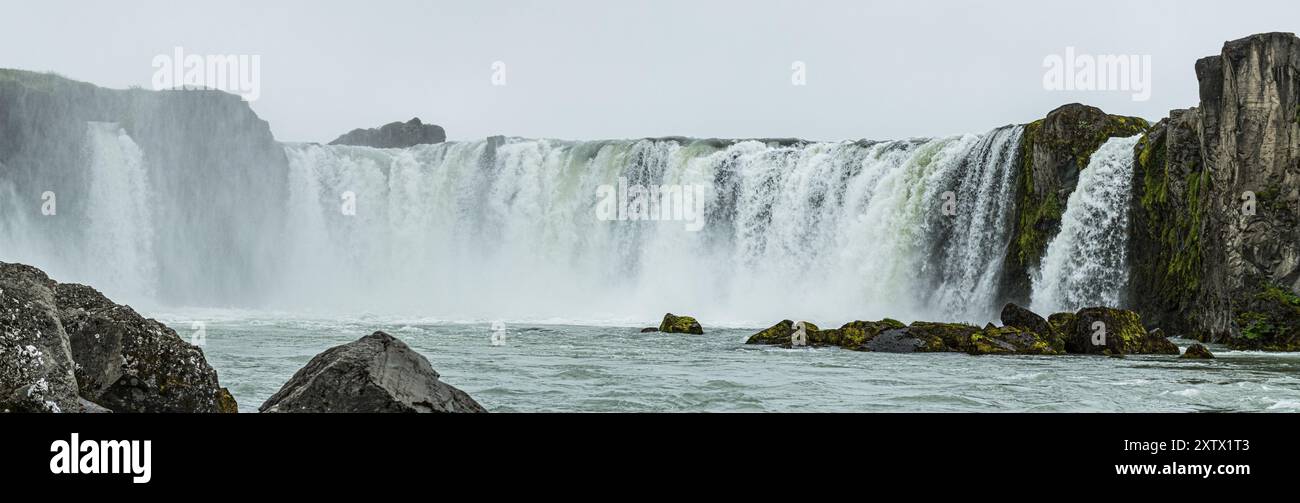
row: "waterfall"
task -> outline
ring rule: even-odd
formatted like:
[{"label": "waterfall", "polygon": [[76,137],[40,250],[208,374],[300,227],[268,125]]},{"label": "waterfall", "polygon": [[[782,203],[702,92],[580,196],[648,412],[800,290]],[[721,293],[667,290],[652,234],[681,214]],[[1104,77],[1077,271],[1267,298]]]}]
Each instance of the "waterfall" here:
[{"label": "waterfall", "polygon": [[0,259],[38,264],[54,277],[90,284],[110,295],[134,300],[154,298],[158,279],[153,244],[152,196],[143,154],[140,148],[117,123],[86,122],[82,151],[77,154],[84,164],[74,185],[93,188],[89,190],[55,191],[53,186],[17,187],[0,179],[0,242],[4,243]]},{"label": "waterfall", "polygon": [[89,122],[87,126],[87,143],[89,150],[89,184],[96,189],[88,192],[85,213],[88,218],[83,258],[77,262],[86,267],[78,276],[87,278],[90,285],[101,285],[107,294],[118,294],[138,298],[151,298],[154,294],[157,280],[155,258],[152,250],[153,238],[153,220],[150,214],[151,197],[142,151],[117,123]]},{"label": "waterfall", "polygon": [[[997,281],[1008,238],[1014,155],[1023,129],[1008,126],[983,135],[882,142],[817,143],[672,139],[582,142],[512,138],[389,149],[342,146],[288,145],[290,246],[281,296],[307,306],[412,312],[453,319],[514,318],[632,320],[665,311],[685,311],[716,322],[763,323],[790,315],[830,321],[886,317],[987,320],[995,315]],[[679,221],[606,221],[596,218],[601,188],[621,185],[705,187],[703,223],[697,233]],[[943,212],[946,192],[956,204],[952,214]]]},{"label": "waterfall", "polygon": [[1007,126],[983,134],[891,141],[810,142],[791,140],[654,139],[591,141],[503,138],[389,149],[309,144],[282,144],[286,168],[225,179],[216,169],[186,169],[191,147],[133,140],[118,124],[91,122],[63,174],[38,172],[40,184],[61,179],[58,217],[40,215],[40,188],[17,177],[0,176],[0,260],[33,263],[63,281],[85,282],[127,302],[269,309],[408,315],[447,320],[513,320],[593,322],[642,322],[663,312],[686,312],[717,325],[763,325],[788,316],[829,323],[880,318],[988,321],[997,316],[1000,269],[1009,237],[1021,126]]},{"label": "waterfall", "polygon": [[1127,250],[1129,210],[1135,146],[1139,136],[1124,138],[1111,138],[1093,154],[1086,169],[1081,171],[1076,189],[1070,196],[1063,214],[1059,233],[1049,244],[1033,282],[1032,309],[1040,313],[1072,311],[1091,306],[1121,306],[1121,293],[1128,279]]}]

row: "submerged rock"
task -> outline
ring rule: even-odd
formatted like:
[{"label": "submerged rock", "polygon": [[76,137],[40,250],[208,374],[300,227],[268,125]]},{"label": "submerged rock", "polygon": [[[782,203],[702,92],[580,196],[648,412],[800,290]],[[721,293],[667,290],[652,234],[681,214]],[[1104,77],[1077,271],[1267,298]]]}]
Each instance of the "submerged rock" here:
[{"label": "submerged rock", "polygon": [[343,145],[364,146],[378,148],[404,148],[422,144],[435,144],[444,142],[447,138],[444,129],[436,125],[426,125],[417,117],[405,123],[399,122],[390,123],[378,128],[366,129],[356,129],[333,140],[329,145]]},{"label": "submerged rock", "polygon": [[56,289],[56,299],[77,368],[76,375],[81,396],[116,412],[235,412],[232,398],[220,387],[215,370],[208,364],[201,349],[183,340],[174,330],[154,320],[144,318],[128,306],[115,304],[93,288],[77,284],[60,284]]},{"label": "submerged rock", "polygon": [[463,391],[440,381],[440,376],[430,365],[427,359],[396,338],[383,332],[375,332],[356,341],[328,349],[315,357],[259,408],[260,412],[358,412],[381,413],[412,412],[488,412]]},{"label": "submerged rock", "polygon": [[694,318],[689,316],[677,316],[667,312],[664,317],[657,331],[668,333],[683,333],[700,335],[704,333],[702,328],[698,321]]},{"label": "submerged rock", "polygon": [[659,331],[660,330],[656,327],[647,327],[640,329],[640,333],[654,333]]},{"label": "submerged rock", "polygon": [[1082,354],[1126,355],[1139,354],[1161,354],[1178,355],[1180,350],[1160,332],[1148,332],[1143,325],[1137,312],[1115,308],[1093,307],[1078,311],[1071,322],[1072,330],[1065,333],[1065,348],[1069,353]]},{"label": "submerged rock", "polygon": [[1202,344],[1193,344],[1179,357],[1182,359],[1212,359],[1216,357]]}]

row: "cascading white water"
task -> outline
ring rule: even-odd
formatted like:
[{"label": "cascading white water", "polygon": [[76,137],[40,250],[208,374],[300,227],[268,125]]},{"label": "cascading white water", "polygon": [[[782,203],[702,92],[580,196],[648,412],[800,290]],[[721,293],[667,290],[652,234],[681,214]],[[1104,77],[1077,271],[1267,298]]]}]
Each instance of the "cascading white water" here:
[{"label": "cascading white water", "polygon": [[[986,320],[993,317],[997,280],[1008,236],[1014,158],[1022,128],[1009,126],[990,133],[931,140],[791,144],[663,140],[583,142],[511,139],[381,150],[346,146],[290,145],[288,265],[281,296],[305,307],[418,313],[445,319],[522,319],[641,320],[665,311],[685,311],[717,323],[755,324],[790,316],[834,322],[881,317]],[[678,221],[601,221],[596,215],[600,186],[618,186],[620,176],[633,185],[705,185],[705,226],[695,233]],[[946,191],[955,195],[955,215],[943,212]],[[355,201],[356,215],[344,214],[348,201]]]},{"label": "cascading white water", "polygon": [[157,279],[155,257],[153,253],[153,221],[150,208],[150,190],[142,151],[117,123],[89,122],[87,126],[87,143],[89,150],[89,185],[95,189],[88,191],[85,212],[88,222],[82,260],[76,261],[85,267],[76,276],[83,277],[92,285],[101,285],[107,295],[123,295],[132,298],[153,298]]},{"label": "cascading white water", "polygon": [[90,284],[111,296],[137,301],[154,299],[158,279],[154,249],[152,198],[143,152],[117,123],[87,122],[84,137],[84,177],[66,185],[76,190],[56,191],[52,184],[23,191],[0,179],[0,241],[3,260],[39,264],[51,277]]},{"label": "cascading white water", "polygon": [[[690,313],[717,325],[762,325],[789,316],[827,323],[880,318],[988,321],[997,315],[997,281],[1009,234],[1015,158],[1023,128],[1010,126],[982,135],[880,142],[822,143],[667,139],[581,142],[500,138],[397,149],[289,144],[284,197],[251,197],[225,189],[203,192],[212,185],[174,184],[174,165],[154,164],[116,123],[88,123],[82,167],[59,196],[59,217],[43,217],[31,186],[19,191],[1,177],[0,260],[35,263],[60,280],[88,283],[125,302],[166,303],[158,286],[202,289],[228,278],[210,278],[215,270],[244,275],[259,281],[257,308],[391,314],[453,320],[513,320],[595,322],[643,322],[667,311]],[[625,186],[702,188],[702,226],[676,221],[599,219],[602,190]],[[168,236],[208,235],[221,231],[220,247],[191,253],[165,252]],[[208,201],[233,201],[245,209],[218,219],[199,219]],[[180,234],[168,216],[187,215],[199,226]],[[252,219],[273,218],[283,220],[284,226],[256,226]],[[240,250],[275,249],[267,260]],[[160,144],[158,152],[183,160],[185,156]],[[163,194],[159,181],[172,180],[173,189]]]},{"label": "cascading white water", "polygon": [[1086,169],[1081,171],[1076,189],[1070,196],[1063,214],[1060,231],[1048,246],[1034,280],[1031,308],[1040,313],[1072,311],[1091,306],[1121,306],[1121,295],[1128,279],[1127,251],[1129,210],[1135,146],[1140,136],[1124,138],[1111,138],[1093,154]]}]

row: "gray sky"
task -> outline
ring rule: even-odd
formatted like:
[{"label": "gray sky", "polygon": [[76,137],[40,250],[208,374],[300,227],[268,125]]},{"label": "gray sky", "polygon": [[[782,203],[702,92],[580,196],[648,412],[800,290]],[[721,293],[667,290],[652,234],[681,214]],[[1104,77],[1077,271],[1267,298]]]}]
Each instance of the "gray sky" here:
[{"label": "gray sky", "polygon": [[[193,54],[255,54],[261,57],[261,97],[251,105],[284,141],[328,141],[347,130],[417,117],[445,126],[451,139],[472,139],[492,135],[586,139],[679,135],[707,137],[795,137],[826,140],[948,135],[1036,119],[1060,104],[1081,101],[1111,112],[1159,119],[1170,109],[1196,105],[1195,59],[1218,53],[1224,41],[1259,32],[1293,30],[1300,13],[1300,1],[1092,1],[1084,2],[919,0],[873,1],[681,0],[547,1],[144,1],[102,2],[43,0],[11,2],[0,21],[0,67],[52,71],[107,87],[151,86],[154,55],[171,53],[176,45]],[[1134,102],[1128,92],[1068,92],[1043,90],[1044,57],[1063,53],[1068,45],[1083,54],[1152,55],[1151,100]],[[806,63],[807,86],[791,86],[792,62]],[[506,86],[492,86],[494,61],[506,63]]]}]

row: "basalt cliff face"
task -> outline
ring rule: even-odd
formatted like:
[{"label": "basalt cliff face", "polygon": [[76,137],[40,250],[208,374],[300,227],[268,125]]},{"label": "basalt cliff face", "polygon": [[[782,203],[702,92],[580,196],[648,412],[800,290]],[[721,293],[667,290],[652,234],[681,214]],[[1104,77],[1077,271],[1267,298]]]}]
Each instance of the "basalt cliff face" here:
[{"label": "basalt cliff face", "polygon": [[1146,133],[1136,152],[1132,254],[1134,262],[1131,296],[1134,305],[1155,323],[1197,338],[1249,349],[1300,350],[1300,300],[1295,293],[1300,290],[1300,38],[1288,33],[1265,33],[1225,43],[1222,54],[1197,61],[1196,72],[1201,85],[1199,107],[1175,111]]}]

